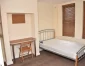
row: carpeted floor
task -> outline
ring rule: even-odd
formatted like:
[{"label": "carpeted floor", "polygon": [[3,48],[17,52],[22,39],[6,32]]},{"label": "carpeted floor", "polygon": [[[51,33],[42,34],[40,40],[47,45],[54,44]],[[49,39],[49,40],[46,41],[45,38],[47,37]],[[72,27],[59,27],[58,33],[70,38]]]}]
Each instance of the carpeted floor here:
[{"label": "carpeted floor", "polygon": [[[25,61],[23,62],[22,63],[20,59],[16,59],[16,64],[10,65],[11,66],[74,66],[74,61],[68,59],[58,55],[45,51],[42,51],[40,56],[34,57],[35,58],[28,57],[30,58],[25,58]],[[79,66],[85,66],[85,58],[84,58],[79,62]]]}]

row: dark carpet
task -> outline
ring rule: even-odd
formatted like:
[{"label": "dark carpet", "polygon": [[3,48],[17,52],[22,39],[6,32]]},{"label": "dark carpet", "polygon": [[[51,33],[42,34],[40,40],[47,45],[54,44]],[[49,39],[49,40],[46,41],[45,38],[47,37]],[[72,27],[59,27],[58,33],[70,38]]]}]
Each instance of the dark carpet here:
[{"label": "dark carpet", "polygon": [[[18,59],[16,59],[16,64],[10,65],[8,66],[74,66],[74,61],[71,60],[58,55],[54,54],[50,52],[45,51],[41,51],[41,55],[33,58],[29,57],[30,58],[25,58],[25,61],[23,63],[20,58]],[[78,65],[81,66],[85,66],[85,56],[81,61],[80,60]]]}]

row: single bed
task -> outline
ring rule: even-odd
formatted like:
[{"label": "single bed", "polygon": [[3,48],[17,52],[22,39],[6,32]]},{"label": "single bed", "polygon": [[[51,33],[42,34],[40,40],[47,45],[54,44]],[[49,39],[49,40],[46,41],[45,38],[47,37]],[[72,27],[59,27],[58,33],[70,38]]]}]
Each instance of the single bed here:
[{"label": "single bed", "polygon": [[79,42],[75,42],[64,40],[63,40],[55,38],[55,31],[52,29],[47,29],[39,31],[40,43],[40,48],[45,49],[43,50],[47,50],[60,55],[68,58],[76,61],[75,66],[78,66],[78,60],[79,60],[85,56],[85,45],[83,44],[77,43]]}]

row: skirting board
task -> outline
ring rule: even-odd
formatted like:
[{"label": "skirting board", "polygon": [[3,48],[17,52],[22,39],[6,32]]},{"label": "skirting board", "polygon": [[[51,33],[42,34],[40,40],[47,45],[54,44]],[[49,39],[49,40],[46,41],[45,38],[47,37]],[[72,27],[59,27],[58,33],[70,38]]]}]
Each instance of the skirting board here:
[{"label": "skirting board", "polygon": [[[8,65],[10,65],[14,63],[12,61],[8,61],[7,64]],[[41,53],[36,53],[36,56],[39,56],[40,54]],[[18,55],[14,58],[19,58],[19,55]],[[30,54],[31,54],[31,53],[30,52]]]},{"label": "skirting board", "polygon": [[40,53],[36,53],[36,56],[40,55]]},{"label": "skirting board", "polygon": [[9,65],[13,64],[13,61],[9,61],[8,60],[7,65]]}]

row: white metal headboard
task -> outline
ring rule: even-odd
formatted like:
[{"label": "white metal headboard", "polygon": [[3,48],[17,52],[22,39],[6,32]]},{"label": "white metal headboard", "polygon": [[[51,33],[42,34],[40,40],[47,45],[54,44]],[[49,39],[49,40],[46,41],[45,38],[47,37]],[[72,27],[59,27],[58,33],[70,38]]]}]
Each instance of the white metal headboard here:
[{"label": "white metal headboard", "polygon": [[39,40],[42,41],[43,41],[55,38],[55,30],[53,29],[46,29],[44,30],[40,30],[39,33]]}]

